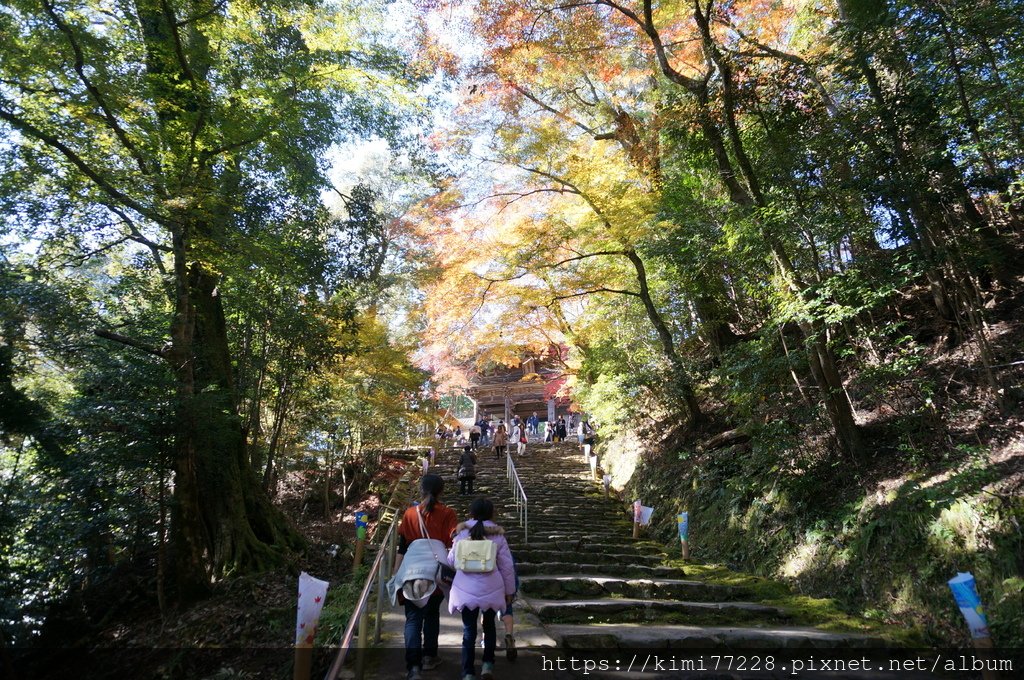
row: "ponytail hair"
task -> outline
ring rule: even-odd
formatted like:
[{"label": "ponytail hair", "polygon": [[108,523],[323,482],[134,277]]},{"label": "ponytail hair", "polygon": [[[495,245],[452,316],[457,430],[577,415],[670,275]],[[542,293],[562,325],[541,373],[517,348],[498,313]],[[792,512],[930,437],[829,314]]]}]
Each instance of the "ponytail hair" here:
[{"label": "ponytail hair", "polygon": [[469,508],[469,516],[477,522],[470,530],[470,538],[474,540],[481,540],[485,538],[486,534],[485,521],[492,520],[494,513],[494,505],[488,498],[477,498],[471,504]]},{"label": "ponytail hair", "polygon": [[442,494],[444,486],[444,482],[442,477],[436,474],[428,473],[422,477],[420,486],[423,496],[423,502],[421,503],[422,513],[425,514],[432,512],[438,501],[438,497]]}]

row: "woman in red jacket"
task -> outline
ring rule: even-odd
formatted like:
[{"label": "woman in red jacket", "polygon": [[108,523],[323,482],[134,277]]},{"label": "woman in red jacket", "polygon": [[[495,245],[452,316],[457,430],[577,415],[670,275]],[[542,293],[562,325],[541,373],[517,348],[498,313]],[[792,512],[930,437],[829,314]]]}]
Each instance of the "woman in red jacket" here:
[{"label": "woman in red jacket", "polygon": [[[410,545],[415,539],[430,538],[443,542],[446,548],[452,547],[452,535],[458,522],[456,514],[451,508],[440,502],[444,487],[444,480],[437,474],[425,474],[421,480],[422,499],[420,503],[407,509],[399,527],[399,544],[395,568],[396,574]],[[445,595],[438,587],[426,603],[421,607],[399,595],[405,607],[406,621],[404,632],[408,680],[421,680],[421,671],[435,669],[440,662],[438,655],[439,617],[440,605]],[[420,519],[428,536],[423,535]],[[442,560],[446,557],[439,555]]]}]

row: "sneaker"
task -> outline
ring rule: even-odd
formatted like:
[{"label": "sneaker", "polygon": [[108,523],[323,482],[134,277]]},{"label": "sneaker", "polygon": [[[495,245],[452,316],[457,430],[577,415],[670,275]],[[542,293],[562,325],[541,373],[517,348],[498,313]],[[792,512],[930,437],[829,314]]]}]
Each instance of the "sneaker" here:
[{"label": "sneaker", "polygon": [[407,680],[422,680],[421,671],[420,667],[414,667],[409,670],[407,676]]},{"label": "sneaker", "polygon": [[434,656],[424,656],[422,660],[422,671],[430,671],[435,669],[442,663],[442,659],[438,657]]},{"label": "sneaker", "polygon": [[505,639],[506,658],[511,661],[517,659],[517,649],[515,643],[515,638],[510,634],[506,634]]},{"label": "sneaker", "polygon": [[486,662],[482,664],[480,680],[493,680],[493,663]]}]

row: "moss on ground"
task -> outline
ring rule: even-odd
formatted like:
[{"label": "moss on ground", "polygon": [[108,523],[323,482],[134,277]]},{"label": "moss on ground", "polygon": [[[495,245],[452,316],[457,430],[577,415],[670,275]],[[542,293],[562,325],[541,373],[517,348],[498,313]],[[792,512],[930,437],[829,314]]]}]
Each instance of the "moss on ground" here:
[{"label": "moss on ground", "polygon": [[722,565],[700,563],[675,559],[666,562],[671,566],[683,569],[688,579],[699,581],[709,585],[718,585],[741,589],[745,594],[744,599],[785,610],[789,617],[786,622],[793,625],[812,626],[829,632],[862,634],[882,637],[898,646],[924,646],[924,636],[917,627],[896,627],[858,616],[844,609],[836,600],[829,598],[817,598],[795,593],[784,583],[732,570]]}]

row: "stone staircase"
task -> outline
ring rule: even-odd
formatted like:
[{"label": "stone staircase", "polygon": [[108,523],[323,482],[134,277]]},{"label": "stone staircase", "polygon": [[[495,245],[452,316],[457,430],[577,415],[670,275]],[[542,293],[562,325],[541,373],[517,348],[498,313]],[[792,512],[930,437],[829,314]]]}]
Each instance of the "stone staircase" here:
[{"label": "stone staircase", "polygon": [[731,649],[758,648],[816,649],[834,647],[872,647],[884,643],[879,637],[834,633],[792,625],[787,611],[748,600],[751,594],[740,588],[687,579],[685,570],[663,564],[668,558],[660,544],[632,537],[632,522],[621,502],[605,497],[575,444],[530,444],[526,457],[514,459],[529,500],[529,539],[527,543],[505,478],[505,459],[495,460],[488,449],[480,450],[477,486],[472,497],[460,497],[455,486],[445,499],[464,517],[470,498],[485,495],[493,499],[516,559],[521,582],[519,609],[526,608],[535,615],[549,638],[560,649],[666,648],[689,647]]}]

